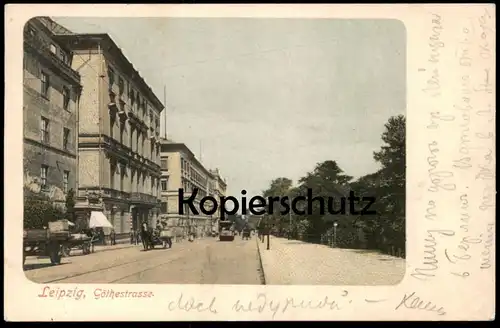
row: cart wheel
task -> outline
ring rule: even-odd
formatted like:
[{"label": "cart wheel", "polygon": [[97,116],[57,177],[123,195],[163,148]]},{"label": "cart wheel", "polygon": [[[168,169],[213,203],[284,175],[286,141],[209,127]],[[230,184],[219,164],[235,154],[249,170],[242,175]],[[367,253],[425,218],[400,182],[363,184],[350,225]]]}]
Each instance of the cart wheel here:
[{"label": "cart wheel", "polygon": [[69,257],[70,255],[71,249],[70,247],[66,245],[62,245],[61,248],[62,256],[65,257]]}]

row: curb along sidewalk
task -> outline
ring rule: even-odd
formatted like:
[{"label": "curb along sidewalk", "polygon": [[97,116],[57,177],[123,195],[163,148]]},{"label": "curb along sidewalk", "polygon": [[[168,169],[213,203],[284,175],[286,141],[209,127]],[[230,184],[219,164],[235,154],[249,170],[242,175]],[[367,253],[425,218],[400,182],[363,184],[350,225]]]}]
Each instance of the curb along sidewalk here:
[{"label": "curb along sidewalk", "polygon": [[270,236],[270,250],[267,250],[267,237],[264,238],[264,244],[257,238],[257,246],[264,276],[266,285],[391,285],[399,283],[404,277],[405,271],[405,260],[368,250],[362,250],[331,248],[327,246],[302,242],[297,240],[291,240]]}]

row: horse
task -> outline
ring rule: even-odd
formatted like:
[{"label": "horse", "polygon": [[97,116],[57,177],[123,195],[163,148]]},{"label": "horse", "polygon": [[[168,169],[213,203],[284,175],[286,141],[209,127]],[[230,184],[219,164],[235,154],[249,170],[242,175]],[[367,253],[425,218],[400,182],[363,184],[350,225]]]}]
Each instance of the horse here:
[{"label": "horse", "polygon": [[141,238],[144,250],[146,251],[150,248],[153,248],[152,233],[151,229],[143,227],[145,225],[141,226]]}]

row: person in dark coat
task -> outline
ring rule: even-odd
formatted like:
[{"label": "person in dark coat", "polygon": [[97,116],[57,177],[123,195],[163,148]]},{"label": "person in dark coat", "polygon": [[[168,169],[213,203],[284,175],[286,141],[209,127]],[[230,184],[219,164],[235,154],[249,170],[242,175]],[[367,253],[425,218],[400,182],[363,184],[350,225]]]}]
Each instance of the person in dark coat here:
[{"label": "person in dark coat", "polygon": [[132,229],[129,234],[130,240],[130,244],[134,244],[135,242],[135,234],[136,234],[134,229]]},{"label": "person in dark coat", "polygon": [[110,233],[110,239],[111,245],[116,245],[116,234],[114,229],[112,229]]}]

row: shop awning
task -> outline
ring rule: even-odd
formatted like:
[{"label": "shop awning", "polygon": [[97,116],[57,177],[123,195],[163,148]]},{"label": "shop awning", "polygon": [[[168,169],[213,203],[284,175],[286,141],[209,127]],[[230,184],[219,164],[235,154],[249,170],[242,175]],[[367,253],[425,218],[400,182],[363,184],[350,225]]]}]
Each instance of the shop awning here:
[{"label": "shop awning", "polygon": [[103,213],[103,212],[96,211],[92,211],[91,214],[89,225],[90,228],[95,228],[99,227],[106,228],[113,228],[113,225],[111,224]]}]

